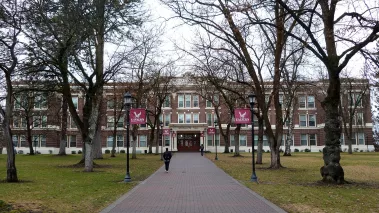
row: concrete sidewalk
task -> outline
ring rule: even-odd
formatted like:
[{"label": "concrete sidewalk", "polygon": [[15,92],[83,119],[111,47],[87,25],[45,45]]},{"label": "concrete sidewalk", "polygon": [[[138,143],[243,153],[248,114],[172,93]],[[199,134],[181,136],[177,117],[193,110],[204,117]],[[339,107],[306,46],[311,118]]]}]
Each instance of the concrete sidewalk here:
[{"label": "concrete sidewalk", "polygon": [[211,161],[205,157],[200,156],[200,153],[176,153],[173,157],[171,161],[169,173],[166,173],[163,166],[156,172],[144,181],[101,212],[102,213],[120,213],[124,212],[131,213],[225,213],[267,213],[286,212],[241,184],[220,169]]}]

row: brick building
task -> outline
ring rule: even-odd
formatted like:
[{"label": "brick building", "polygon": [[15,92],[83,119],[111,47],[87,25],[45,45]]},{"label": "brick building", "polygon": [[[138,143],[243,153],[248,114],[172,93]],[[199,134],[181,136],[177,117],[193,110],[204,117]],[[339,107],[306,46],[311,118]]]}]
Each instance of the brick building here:
[{"label": "brick building", "polygon": [[[174,151],[198,151],[203,142],[207,151],[215,152],[217,143],[218,152],[224,152],[225,141],[217,131],[215,135],[208,135],[206,129],[213,126],[216,119],[215,112],[211,102],[206,100],[199,95],[198,88],[184,77],[175,78],[177,90],[168,95],[164,103],[161,118],[163,129],[169,130],[170,134],[163,136],[163,147],[159,146],[159,150],[168,148]],[[323,129],[324,125],[324,112],[320,102],[323,93],[319,91],[326,87],[322,86],[321,82],[316,82],[320,87],[311,86],[305,86],[296,93],[294,116],[294,130],[293,143],[291,147],[292,151],[309,149],[315,153],[324,147],[325,134]],[[59,94],[44,94],[40,93],[31,98],[23,97],[34,106],[30,109],[29,116],[34,150],[42,153],[58,153],[59,148],[61,125],[61,98]],[[101,138],[103,150],[111,150],[113,141],[114,119],[119,120],[116,124],[116,151],[125,150],[126,142],[126,135],[124,117],[125,110],[120,110],[123,100],[123,94],[128,87],[122,84],[113,85],[109,84],[104,86],[104,104],[102,104],[101,129]],[[373,141],[371,107],[369,93],[368,91],[357,106],[353,129],[353,149],[366,150],[373,150]],[[15,102],[14,117],[12,124],[13,140],[17,150],[26,153],[30,152],[26,141],[26,133],[25,110]],[[67,153],[80,150],[83,144],[79,131],[69,115],[67,134]],[[241,129],[238,143],[241,151],[250,152],[252,143],[251,125],[244,125]],[[136,145],[138,153],[143,153],[147,151],[150,132],[148,125],[140,125]],[[84,104],[83,94],[78,92],[73,94],[73,101],[80,115]],[[232,125],[230,135],[230,149],[235,150],[234,130],[236,125]],[[221,105],[219,109],[221,118],[227,117],[228,113],[227,109]],[[342,102],[348,106],[350,93],[342,93]],[[357,87],[352,90],[353,97],[355,97],[354,93],[359,94],[359,86],[365,81],[357,81]],[[263,150],[269,150],[267,139],[264,135],[263,144]],[[347,148],[343,133],[341,137],[342,151]],[[275,121],[273,106],[270,110],[270,121]],[[257,143],[257,123],[254,124],[255,139]],[[220,119],[223,129],[227,124],[224,119]],[[284,125],[284,134],[288,131],[288,126]],[[216,94],[214,99],[223,102]],[[20,104],[23,99],[21,95],[19,99]],[[152,151],[155,152],[155,144]],[[275,125],[271,126],[275,129]]]}]

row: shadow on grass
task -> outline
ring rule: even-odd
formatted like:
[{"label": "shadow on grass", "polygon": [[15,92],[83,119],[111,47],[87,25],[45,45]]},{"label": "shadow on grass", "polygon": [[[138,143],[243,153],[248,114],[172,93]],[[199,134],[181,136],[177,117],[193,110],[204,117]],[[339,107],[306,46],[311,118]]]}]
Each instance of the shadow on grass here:
[{"label": "shadow on grass", "polygon": [[379,183],[375,183],[359,182],[348,181],[348,183],[343,184],[331,183],[327,182],[329,183],[324,182],[321,180],[311,183],[301,183],[296,185],[315,187],[320,187],[331,188],[329,187],[339,188],[350,189],[354,188],[373,189],[379,189]]}]

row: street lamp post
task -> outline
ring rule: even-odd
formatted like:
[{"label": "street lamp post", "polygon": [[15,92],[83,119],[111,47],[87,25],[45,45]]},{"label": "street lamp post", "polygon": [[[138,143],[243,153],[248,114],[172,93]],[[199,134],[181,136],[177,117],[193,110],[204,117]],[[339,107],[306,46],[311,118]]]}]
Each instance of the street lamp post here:
[{"label": "street lamp post", "polygon": [[130,116],[129,114],[131,106],[132,98],[131,94],[128,92],[124,94],[124,102],[126,110],[126,124],[127,130],[126,135],[127,147],[127,151],[126,164],[127,162],[126,169],[126,175],[124,179],[124,182],[130,182],[131,180],[129,169],[129,155],[130,139],[129,134]]},{"label": "street lamp post", "polygon": [[204,135],[203,140],[205,152],[207,151],[206,137],[207,132],[207,128],[204,128]]},{"label": "street lamp post", "polygon": [[161,145],[161,159],[163,162],[163,133],[162,135],[163,131],[163,123],[164,122],[160,121],[160,131]]},{"label": "street lamp post", "polygon": [[254,109],[253,111],[255,99],[256,97],[254,93],[252,93],[247,97],[249,97],[250,109],[251,113],[252,135],[252,172],[251,181],[254,182],[258,182],[258,179],[255,172],[255,156],[254,151],[255,153],[254,142],[254,113],[253,115]]},{"label": "street lamp post", "polygon": [[170,151],[172,151],[172,149],[174,138],[174,132],[172,128],[170,129],[171,135],[171,140],[170,147]]},{"label": "street lamp post", "polygon": [[215,144],[216,148],[216,153],[215,160],[218,160],[218,156],[217,147],[218,144],[216,142],[217,126],[218,122],[216,121],[214,121],[215,130],[214,139]]}]

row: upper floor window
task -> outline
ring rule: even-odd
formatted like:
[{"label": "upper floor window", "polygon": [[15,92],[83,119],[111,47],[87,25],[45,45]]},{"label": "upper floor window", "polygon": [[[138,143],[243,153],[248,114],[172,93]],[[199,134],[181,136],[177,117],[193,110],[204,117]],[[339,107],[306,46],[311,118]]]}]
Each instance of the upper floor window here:
[{"label": "upper floor window", "polygon": [[312,114],[307,115],[305,114],[301,114],[299,117],[299,126],[302,127],[315,127],[316,125],[316,115]]},{"label": "upper floor window", "polygon": [[191,114],[185,114],[185,123],[191,123]]},{"label": "upper floor window", "polygon": [[349,104],[351,104],[348,106],[355,107],[362,107],[362,94],[360,93],[350,93],[352,94],[348,95]]},{"label": "upper floor window", "polygon": [[166,127],[170,125],[169,124],[171,123],[171,118],[170,114],[165,114],[164,117],[164,124]]},{"label": "upper floor window", "polygon": [[193,107],[199,107],[199,96],[197,95],[193,95]]},{"label": "upper floor window", "polygon": [[207,113],[206,116],[207,125],[210,126],[212,126],[212,114],[211,113]]},{"label": "upper floor window", "polygon": [[300,115],[299,120],[299,126],[302,127],[306,127],[307,125],[307,120],[306,115]]},{"label": "upper floor window", "polygon": [[178,114],[178,123],[184,123],[184,114]]},{"label": "upper floor window", "polygon": [[317,126],[316,125],[316,116],[314,115],[308,115],[308,126],[313,127]]},{"label": "upper floor window", "polygon": [[307,108],[315,108],[315,97],[313,96],[308,96],[307,99]]},{"label": "upper floor window", "polygon": [[163,107],[171,107],[170,96],[168,95],[167,94],[164,100]]},{"label": "upper floor window", "polygon": [[40,93],[36,93],[34,99],[34,108],[37,109],[46,109],[47,107],[47,99],[46,94]]},{"label": "upper floor window", "polygon": [[72,97],[72,99],[74,106],[77,111],[78,108],[78,97]]},{"label": "upper floor window", "polygon": [[363,125],[364,124],[363,117],[363,113],[359,112],[360,113],[356,113],[355,118],[355,125]]},{"label": "upper floor window", "polygon": [[299,108],[306,108],[306,97],[304,96],[299,96],[298,100],[299,98]]},{"label": "upper floor window", "polygon": [[190,108],[191,106],[191,94],[185,94],[185,106],[186,108]]},{"label": "upper floor window", "polygon": [[47,126],[47,116],[45,115],[41,115],[43,116],[33,116],[33,127],[40,128],[48,127]]},{"label": "upper floor window", "polygon": [[107,109],[114,109],[115,108],[115,104],[114,100],[108,100],[107,103]]},{"label": "upper floor window", "polygon": [[72,129],[76,129],[77,127],[75,122],[71,115],[69,115],[67,119],[68,119],[67,124],[68,127]]},{"label": "upper floor window", "polygon": [[184,106],[184,95],[183,94],[179,94],[178,97],[178,106],[179,108],[183,108]]},{"label": "upper floor window", "polygon": [[209,107],[213,107],[213,103],[217,106],[219,103],[219,97],[216,93],[216,95],[210,96],[209,97],[206,101],[206,107],[211,108]]},{"label": "upper floor window", "polygon": [[193,114],[193,123],[199,123],[199,114]]}]

